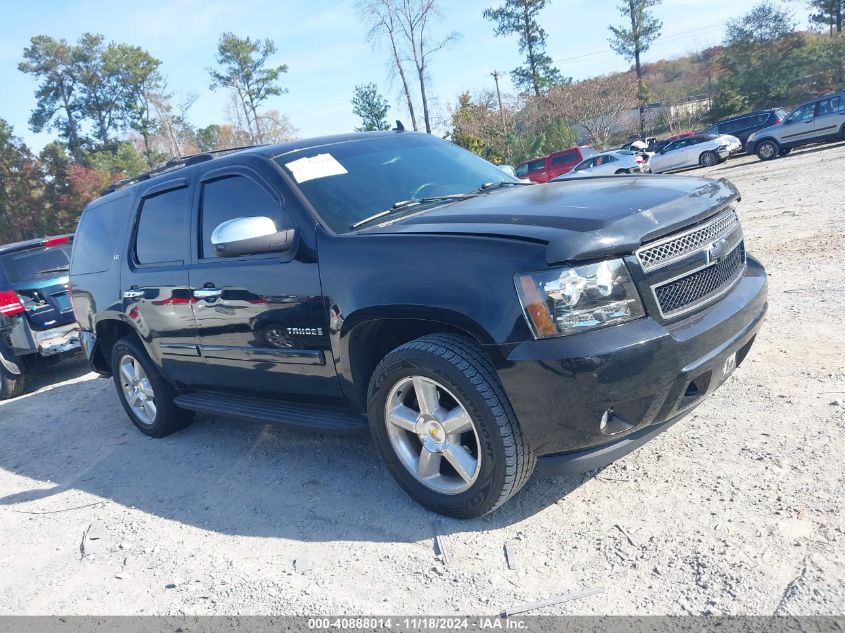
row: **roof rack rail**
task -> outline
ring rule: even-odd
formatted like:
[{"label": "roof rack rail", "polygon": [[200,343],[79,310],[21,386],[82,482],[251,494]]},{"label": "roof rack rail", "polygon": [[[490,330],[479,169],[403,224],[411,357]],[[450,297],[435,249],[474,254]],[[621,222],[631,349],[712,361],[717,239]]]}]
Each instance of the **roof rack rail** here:
[{"label": "roof rack rail", "polygon": [[264,144],[256,144],[215,150],[171,158],[163,164],[153,169],[130,178],[123,179],[115,182],[108,186],[100,195],[103,196],[118,190],[126,186],[149,179],[156,176],[196,164],[211,160],[219,154],[225,154],[261,146]]}]

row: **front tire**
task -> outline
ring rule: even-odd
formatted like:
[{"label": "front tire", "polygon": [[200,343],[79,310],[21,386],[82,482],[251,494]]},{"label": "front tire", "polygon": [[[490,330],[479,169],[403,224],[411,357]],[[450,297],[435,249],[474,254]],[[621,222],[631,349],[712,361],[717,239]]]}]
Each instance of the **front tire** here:
[{"label": "front tire", "polygon": [[783,148],[779,150],[778,155],[781,156],[785,156],[789,154],[792,150],[792,148]]},{"label": "front tire", "polygon": [[144,350],[134,337],[129,336],[119,340],[112,349],[111,362],[113,378],[121,403],[134,425],[143,433],[152,437],[164,437],[189,425],[193,418],[194,413],[178,408],[174,403],[176,391],[160,374]]},{"label": "front tire", "polygon": [[777,157],[780,151],[779,145],[774,140],[764,140],[757,145],[756,152],[757,156],[761,161],[771,160]]},{"label": "front tire", "polygon": [[379,364],[372,377],[369,388],[368,411],[372,436],[390,471],[405,491],[420,504],[438,513],[457,518],[475,518],[491,512],[517,493],[529,479],[537,461],[524,439],[515,414],[487,357],[475,343],[464,337],[448,334],[423,336],[391,351]]},{"label": "front tire", "polygon": [[699,160],[699,164],[703,167],[710,167],[714,166],[720,162],[720,158],[715,152],[711,151],[705,151],[700,155]]}]

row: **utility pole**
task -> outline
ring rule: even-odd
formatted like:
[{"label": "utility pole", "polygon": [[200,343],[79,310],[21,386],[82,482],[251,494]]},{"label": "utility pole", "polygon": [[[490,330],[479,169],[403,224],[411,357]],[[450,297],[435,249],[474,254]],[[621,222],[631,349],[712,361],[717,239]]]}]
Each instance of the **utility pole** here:
[{"label": "utility pole", "polygon": [[499,83],[499,79],[500,73],[495,69],[491,74],[495,81],[499,110],[503,133],[505,152],[506,150],[506,157],[510,162],[510,153],[507,138],[507,131]]}]

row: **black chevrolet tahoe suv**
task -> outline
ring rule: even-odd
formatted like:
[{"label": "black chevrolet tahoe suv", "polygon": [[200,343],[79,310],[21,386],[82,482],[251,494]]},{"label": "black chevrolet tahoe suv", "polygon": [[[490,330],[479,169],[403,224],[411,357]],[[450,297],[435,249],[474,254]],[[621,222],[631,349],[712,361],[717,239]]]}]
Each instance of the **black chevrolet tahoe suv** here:
[{"label": "black chevrolet tahoe suv", "polygon": [[398,131],[335,136],[184,158],[116,187],[88,206],[79,223],[71,264],[72,298],[84,351],[95,371],[111,377],[131,422],[149,436],[164,436],[186,426],[196,412],[279,423],[320,431],[347,432],[369,429],[375,445],[398,482],[416,500],[439,513],[464,518],[486,514],[513,496],[537,469],[545,474],[591,470],[626,454],[678,420],[714,391],[746,357],[767,311],[766,274],[761,264],[746,254],[738,213],[739,192],[728,182],[678,176],[600,177],[540,185],[525,184],[469,152],[429,135]]}]

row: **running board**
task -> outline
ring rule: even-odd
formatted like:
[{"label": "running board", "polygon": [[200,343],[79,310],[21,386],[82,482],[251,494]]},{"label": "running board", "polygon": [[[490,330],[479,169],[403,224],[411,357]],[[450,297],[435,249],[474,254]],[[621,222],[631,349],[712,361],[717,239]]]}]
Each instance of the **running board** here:
[{"label": "running board", "polygon": [[304,430],[341,434],[358,433],[367,430],[367,421],[365,417],[341,408],[284,401],[279,401],[208,392],[192,392],[176,396],[175,404],[181,408],[203,413],[251,421],[279,424]]}]

